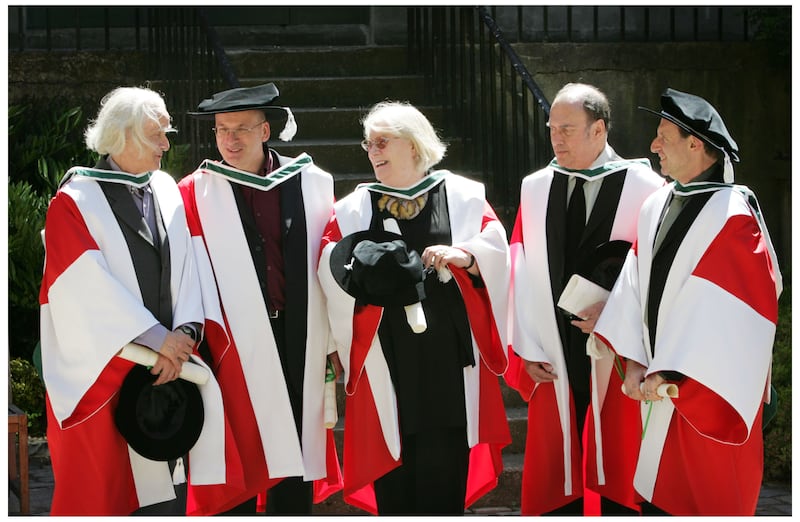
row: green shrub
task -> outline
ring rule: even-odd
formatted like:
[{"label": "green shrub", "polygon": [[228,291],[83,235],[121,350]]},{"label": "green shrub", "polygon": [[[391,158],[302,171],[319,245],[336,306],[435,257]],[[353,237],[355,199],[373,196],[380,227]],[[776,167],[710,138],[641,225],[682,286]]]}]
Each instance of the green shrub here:
[{"label": "green shrub", "polygon": [[792,414],[791,313],[791,288],[790,275],[785,274],[784,289],[779,301],[779,318],[773,352],[772,383],[777,390],[778,400],[776,416],[765,429],[764,435],[765,457],[764,476],[765,480],[790,483],[792,476]]},{"label": "green shrub", "polygon": [[81,108],[73,106],[68,100],[57,98],[46,101],[39,99],[20,103],[9,107],[9,176],[11,180],[26,181],[32,185],[37,194],[53,195],[62,176],[73,165],[93,165],[97,156],[86,149],[83,136],[87,121]]},{"label": "green shrub", "polygon": [[8,187],[8,296],[10,355],[30,358],[31,353],[39,338],[39,312],[38,295],[43,270],[44,250],[41,237],[49,196],[36,193],[31,185],[25,181],[11,181]]},{"label": "green shrub", "polygon": [[10,359],[11,398],[12,402],[28,415],[28,426],[29,436],[44,436],[46,428],[45,407],[45,389],[36,369],[30,361],[20,358]]},{"label": "green shrub", "polygon": [[190,148],[191,144],[171,144],[170,148],[163,156],[161,164],[161,169],[171,175],[176,181],[180,181],[186,174],[194,170],[195,166],[191,164]]},{"label": "green shrub", "polygon": [[8,119],[9,183],[8,187],[9,297],[9,349],[11,357],[23,357],[29,360],[39,337],[39,314],[38,295],[44,261],[44,251],[40,235],[49,201],[54,194],[61,177],[73,165],[94,163],[94,155],[85,149],[83,130],[87,123],[80,108],[71,106],[65,99],[55,99],[48,101],[39,100],[10,105]]}]

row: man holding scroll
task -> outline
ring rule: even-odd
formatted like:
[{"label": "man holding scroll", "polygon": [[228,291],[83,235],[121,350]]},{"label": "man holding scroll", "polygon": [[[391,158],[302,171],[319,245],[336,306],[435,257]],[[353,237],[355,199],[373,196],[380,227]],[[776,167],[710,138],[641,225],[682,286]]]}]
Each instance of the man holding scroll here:
[{"label": "man holding scroll", "polygon": [[[627,362],[623,393],[641,404],[642,434],[633,485],[643,500],[642,514],[753,516],[756,510],[763,470],[763,445],[761,422],[763,403],[768,400],[771,353],[777,320],[777,299],[783,286],[774,253],[755,195],[746,187],[733,184],[732,160],[738,162],[738,147],[715,108],[698,96],[668,89],[661,96],[661,112],[645,109],[661,118],[650,150],[658,155],[663,173],[675,180],[645,201],[638,222],[637,238],[593,334]],[[677,386],[677,396],[665,397],[664,383]]]},{"label": "man holding scroll", "polygon": [[[208,435],[224,433],[222,418],[221,395],[212,378],[199,392],[203,401],[195,400],[190,409],[183,390],[191,390],[198,399],[197,385],[178,379],[202,332],[203,308],[182,200],[174,179],[160,169],[161,158],[170,146],[167,133],[173,131],[164,101],[158,93],[144,88],[119,87],[104,97],[98,116],[85,133],[87,147],[101,155],[95,167],[74,167],[67,172],[48,208],[44,233],[46,260],[40,294],[43,377],[47,388],[47,434],[55,481],[51,515],[127,515],[133,513],[183,514],[185,507],[173,484],[185,482],[182,473],[172,474],[176,464],[196,443],[197,430],[192,440],[182,440],[183,417],[168,416],[170,422],[151,426],[142,447],[133,443],[117,419],[122,419],[131,430],[140,434],[141,408],[117,408],[123,396],[136,398],[140,392],[152,399],[150,411],[159,415],[175,406],[184,413],[205,407],[204,420],[191,419]],[[202,449],[192,462],[193,481],[203,484],[226,482],[225,466],[212,459],[224,457],[224,450],[203,438]],[[117,355],[131,342],[153,358],[150,372]],[[176,436],[177,445],[164,453],[163,429]],[[216,408],[208,399],[216,395]]]}]

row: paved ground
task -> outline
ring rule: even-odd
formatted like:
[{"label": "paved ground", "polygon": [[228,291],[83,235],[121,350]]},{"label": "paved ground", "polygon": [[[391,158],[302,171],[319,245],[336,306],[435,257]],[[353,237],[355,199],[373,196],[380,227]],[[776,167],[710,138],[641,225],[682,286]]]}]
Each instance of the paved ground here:
[{"label": "paved ground", "polygon": [[[45,516],[49,515],[54,483],[47,452],[46,444],[40,441],[32,441],[29,477],[31,516]],[[757,516],[792,516],[792,495],[791,484],[774,484],[768,483],[763,485],[756,513]],[[515,516],[520,514],[518,506],[500,506],[496,507],[484,507],[467,511],[467,515],[480,516]],[[13,493],[9,492],[8,515],[20,515],[19,501]]]}]

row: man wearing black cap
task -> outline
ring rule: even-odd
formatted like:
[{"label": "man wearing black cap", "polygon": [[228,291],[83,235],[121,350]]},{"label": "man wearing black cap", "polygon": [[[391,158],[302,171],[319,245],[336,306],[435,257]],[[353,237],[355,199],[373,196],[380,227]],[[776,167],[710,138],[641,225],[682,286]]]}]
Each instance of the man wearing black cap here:
[{"label": "man wearing black cap", "polygon": [[[574,274],[597,254],[599,247],[613,241],[633,242],[638,211],[643,201],[665,182],[650,168],[648,159],[627,160],[620,157],[607,142],[610,125],[610,105],[605,95],[592,85],[570,83],[558,91],[551,108],[548,125],[555,158],[548,166],[526,177],[522,182],[520,206],[511,240],[512,249],[514,302],[512,344],[509,369],[504,378],[528,401],[528,430],[524,464],[521,510],[526,516],[547,513],[584,515],[582,454],[592,455],[595,432],[589,423],[589,447],[581,448],[584,424],[591,397],[590,376],[591,361],[586,352],[586,341],[602,306],[601,302],[591,304],[570,318],[557,307],[561,294]],[[604,415],[625,403],[619,391],[621,383],[607,360],[600,367],[609,391],[602,389]],[[597,488],[604,498],[603,513],[626,512],[637,507],[629,487],[620,490]],[[612,478],[625,475],[626,469],[608,464],[607,474]],[[603,449],[610,451],[616,447],[609,442]],[[596,459],[591,455],[587,460],[591,467]]]},{"label": "man wearing black cap", "polygon": [[268,489],[266,511],[271,513],[310,514],[312,503],[312,481],[325,481],[329,470],[336,470],[318,501],[339,487],[338,463],[332,443],[332,431],[325,429],[323,421],[323,396],[329,328],[315,268],[322,232],[333,211],[333,177],[315,166],[307,153],[294,158],[282,156],[266,145],[274,129],[284,126],[279,139],[290,141],[297,127],[290,109],[276,105],[279,90],[271,84],[227,90],[201,102],[193,116],[214,120],[214,132],[222,162],[206,160],[179,184],[186,206],[190,230],[194,239],[205,305],[208,354],[215,368],[245,471],[246,492],[196,490],[196,498],[218,507],[210,498],[224,498],[225,510],[256,512],[256,496]]},{"label": "man wearing black cap", "polygon": [[[595,335],[627,361],[623,392],[641,405],[641,411],[624,423],[642,434],[633,485],[644,500],[642,512],[681,515],[754,515],[758,499],[763,471],[762,406],[768,399],[771,352],[777,320],[777,299],[783,286],[771,242],[754,195],[747,187],[734,185],[731,159],[738,162],[738,147],[715,108],[699,96],[668,89],[661,95],[661,111],[645,109],[661,118],[650,150],[658,154],[663,173],[675,180],[646,200],[640,215],[636,248],[626,261],[621,276],[596,326]],[[677,384],[677,397],[666,398],[663,384]]]}]

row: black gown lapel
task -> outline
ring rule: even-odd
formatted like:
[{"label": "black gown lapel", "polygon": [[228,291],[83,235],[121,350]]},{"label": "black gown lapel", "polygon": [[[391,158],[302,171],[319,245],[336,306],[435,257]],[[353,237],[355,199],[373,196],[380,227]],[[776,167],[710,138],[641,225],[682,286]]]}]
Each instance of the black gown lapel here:
[{"label": "black gown lapel", "polygon": [[553,300],[557,302],[563,287],[565,256],[565,244],[567,195],[567,176],[554,174],[550,189],[546,214],[546,240],[550,280]]},{"label": "black gown lapel", "polygon": [[653,253],[650,281],[648,291],[647,316],[651,348],[654,352],[657,327],[658,312],[666,281],[673,262],[679,248],[689,229],[704,206],[713,194],[711,191],[690,196],[677,218],[666,234],[659,250]]},{"label": "black gown lapel", "polygon": [[[170,251],[169,238],[166,227],[156,193],[152,191],[155,215],[155,220],[158,231],[160,260],[161,260],[161,280],[160,305],[161,313],[166,314],[169,309],[170,324],[169,328],[172,329],[171,320],[172,314],[171,309],[172,305],[171,300],[171,269],[171,256]],[[165,293],[164,289],[168,289]]]},{"label": "black gown lapel", "polygon": [[308,313],[308,294],[307,227],[301,181],[302,172],[281,184],[281,212],[283,241],[286,311],[285,319],[287,351],[286,358],[290,384],[298,395],[302,396],[304,377],[306,350]]},{"label": "black gown lapel", "polygon": [[[153,245],[153,238],[145,221],[139,212],[126,185],[102,182],[99,184],[116,218],[127,244],[136,275],[144,306],[167,328],[172,330],[172,316],[170,280],[169,254],[162,256],[162,245]],[[162,222],[160,214],[157,209],[156,223]],[[166,239],[166,230],[160,234]]]}]

